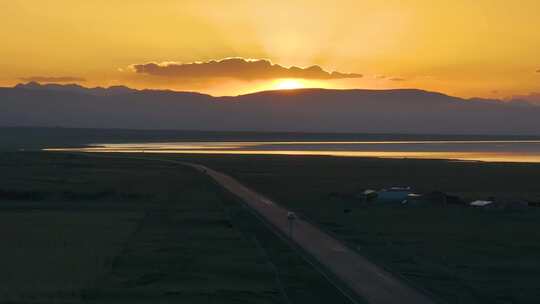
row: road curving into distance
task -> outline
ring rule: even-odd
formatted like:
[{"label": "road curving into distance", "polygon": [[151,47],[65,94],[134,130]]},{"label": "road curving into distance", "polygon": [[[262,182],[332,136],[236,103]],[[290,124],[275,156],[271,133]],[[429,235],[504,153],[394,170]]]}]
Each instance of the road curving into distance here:
[{"label": "road curving into distance", "polygon": [[[294,221],[294,232],[290,239],[340,279],[354,292],[369,303],[378,304],[387,304],[409,303],[420,304],[435,303],[429,297],[410,287],[380,267],[374,264],[356,252],[348,248],[342,243],[308,222],[299,218]],[[186,163],[182,163],[194,168],[207,175],[224,188],[238,197],[261,216],[276,229],[289,236],[289,229],[288,210],[273,202],[269,199],[243,185],[232,177],[201,165]]]},{"label": "road curving into distance", "polygon": [[172,163],[191,167],[208,176],[226,190],[235,195],[282,234],[289,236],[291,241],[301,248],[340,280],[353,292],[359,297],[371,304],[399,304],[403,303],[420,304],[434,304],[435,302],[427,296],[406,284],[388,272],[373,263],[358,253],[350,249],[341,242],[308,222],[297,217],[294,222],[294,234],[289,235],[289,221],[288,216],[290,211],[277,204],[271,200],[245,186],[235,179],[225,174],[198,164],[172,160],[156,158],[109,156],[85,153],[76,153],[91,157],[134,159]]}]

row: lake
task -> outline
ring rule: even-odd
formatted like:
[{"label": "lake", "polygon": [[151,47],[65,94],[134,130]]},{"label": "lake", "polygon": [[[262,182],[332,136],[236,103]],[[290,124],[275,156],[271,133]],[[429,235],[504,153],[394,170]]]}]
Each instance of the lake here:
[{"label": "lake", "polygon": [[446,159],[468,161],[508,162],[540,162],[540,140],[433,140],[427,141],[226,141],[186,142],[136,143],[107,143],[93,144],[83,148],[64,148],[44,149],[50,151],[108,152],[137,153],[172,153],[195,154],[225,154],[292,155],[310,155],[356,157],[405,158],[430,159]]}]

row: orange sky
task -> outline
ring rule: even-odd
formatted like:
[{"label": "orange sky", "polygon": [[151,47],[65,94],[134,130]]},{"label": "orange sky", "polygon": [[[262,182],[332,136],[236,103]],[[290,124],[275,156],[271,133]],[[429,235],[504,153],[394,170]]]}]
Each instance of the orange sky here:
[{"label": "orange sky", "polygon": [[3,2],[0,12],[0,38],[3,42],[0,51],[0,86],[10,86],[33,77],[56,82],[77,82],[86,86],[105,86],[121,84],[139,88],[164,88],[207,92],[216,95],[232,95],[264,89],[283,87],[283,80],[252,77],[248,79],[232,74],[225,77],[192,77],[188,75],[160,76],[135,72],[133,66],[153,62],[162,64],[166,62],[184,63],[203,62],[233,57],[266,59],[285,68],[319,66],[328,72],[355,73],[362,74],[363,78],[327,79],[295,79],[298,85],[334,88],[392,88],[411,87],[438,91],[459,96],[503,97],[540,92],[540,35],[537,31],[540,27],[540,1],[536,0],[437,0],[338,0],[334,1],[312,0],[235,1],[163,0],[99,0],[87,1],[65,0],[19,0]]}]

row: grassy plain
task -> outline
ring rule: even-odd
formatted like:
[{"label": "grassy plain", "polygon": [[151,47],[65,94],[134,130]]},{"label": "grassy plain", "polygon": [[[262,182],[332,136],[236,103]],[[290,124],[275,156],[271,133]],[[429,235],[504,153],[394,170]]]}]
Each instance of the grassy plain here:
[{"label": "grassy plain", "polygon": [[113,159],[38,152],[0,152],[0,229],[3,241],[0,253],[0,303],[162,303],[169,302],[194,303],[347,303],[346,299],[299,255],[258,220],[237,201],[222,191],[204,176],[192,169],[165,163],[128,159]]},{"label": "grassy plain", "polygon": [[[529,208],[525,210],[494,210],[435,205],[413,207],[390,205],[364,204],[352,198],[335,198],[330,193],[354,194],[365,188],[377,189],[397,185],[409,185],[421,191],[442,191],[461,196],[464,200],[483,199],[492,196],[502,198],[517,198],[536,202],[540,201],[540,164],[523,164],[464,162],[437,160],[411,160],[292,156],[234,156],[228,155],[198,156],[179,156],[171,155],[167,157],[203,164],[231,175],[253,188],[305,217],[417,287],[425,290],[442,302],[451,303],[537,303],[540,295],[540,208]],[[343,209],[352,209],[349,214]]]},{"label": "grassy plain", "polygon": [[[186,300],[191,303],[234,302],[320,303],[345,301],[328,283],[283,242],[262,225],[236,201],[223,193],[207,180],[188,169],[164,164],[132,160],[91,159],[58,153],[1,153],[0,158],[0,228],[7,241],[0,258],[1,266],[11,270],[2,275],[2,298],[24,302],[51,297],[51,302],[87,300],[116,303],[121,300],[145,302],[160,295],[164,301]],[[540,202],[540,164],[483,163],[436,160],[408,160],[303,156],[151,155],[159,157],[200,163],[229,174],[311,221],[412,284],[432,294],[443,303],[537,303],[540,298],[540,214],[538,207],[521,210],[488,210],[436,205],[412,207],[362,204],[351,196],[361,190],[408,185],[421,192],[441,191],[460,196],[466,201],[491,197]],[[47,147],[72,147],[97,142],[130,142],[192,140],[383,140],[386,135],[325,135],[113,130],[0,128],[0,150],[9,151]],[[389,135],[388,139],[422,140],[442,137]],[[476,139],[449,136],[444,139]],[[54,259],[59,255],[72,257],[65,259]],[[27,256],[17,259],[23,251]]]}]

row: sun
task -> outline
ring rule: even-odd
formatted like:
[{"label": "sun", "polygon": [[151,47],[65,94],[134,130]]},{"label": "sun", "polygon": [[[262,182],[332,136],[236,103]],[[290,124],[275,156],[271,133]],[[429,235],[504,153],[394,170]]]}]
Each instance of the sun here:
[{"label": "sun", "polygon": [[278,90],[288,90],[304,88],[305,87],[303,83],[299,80],[293,79],[283,79],[285,80],[280,80],[275,84],[275,88]]}]

